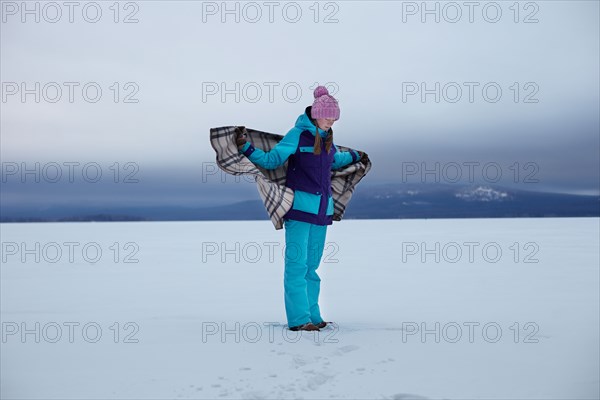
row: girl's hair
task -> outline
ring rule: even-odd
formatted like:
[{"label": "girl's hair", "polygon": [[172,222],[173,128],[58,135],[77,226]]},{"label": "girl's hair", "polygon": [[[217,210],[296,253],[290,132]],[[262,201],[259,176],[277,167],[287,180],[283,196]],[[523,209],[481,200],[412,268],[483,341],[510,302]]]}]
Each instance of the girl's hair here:
[{"label": "girl's hair", "polygon": [[[319,129],[317,124],[316,121],[314,123],[316,127],[315,141],[313,154],[318,155],[321,153],[322,141],[321,135],[319,133]],[[325,144],[326,152],[329,153],[333,142],[333,132],[331,127],[330,126],[327,136],[325,140]]]}]

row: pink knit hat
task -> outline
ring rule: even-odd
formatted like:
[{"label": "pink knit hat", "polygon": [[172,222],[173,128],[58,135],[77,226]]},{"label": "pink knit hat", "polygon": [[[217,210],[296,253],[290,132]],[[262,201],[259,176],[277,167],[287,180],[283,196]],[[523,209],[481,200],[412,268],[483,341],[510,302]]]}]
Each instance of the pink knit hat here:
[{"label": "pink knit hat", "polygon": [[314,95],[315,99],[311,109],[311,117],[314,119],[322,118],[323,119],[333,119],[338,120],[340,116],[340,111],[337,100],[333,96],[329,95],[327,88],[323,86],[318,86],[314,91]]}]

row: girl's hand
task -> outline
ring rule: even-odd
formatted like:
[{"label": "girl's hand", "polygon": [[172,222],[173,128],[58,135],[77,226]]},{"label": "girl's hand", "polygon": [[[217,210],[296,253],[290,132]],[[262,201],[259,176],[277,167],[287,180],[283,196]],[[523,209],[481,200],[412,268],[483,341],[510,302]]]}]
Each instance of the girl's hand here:
[{"label": "girl's hand", "polygon": [[238,147],[238,148],[242,148],[246,143],[247,142],[246,137],[247,131],[245,127],[243,126],[239,126],[241,127],[236,127],[235,132],[236,130],[236,143]]},{"label": "girl's hand", "polygon": [[365,165],[370,161],[368,156],[367,153],[360,151],[358,151],[359,154],[361,159],[357,160]]}]

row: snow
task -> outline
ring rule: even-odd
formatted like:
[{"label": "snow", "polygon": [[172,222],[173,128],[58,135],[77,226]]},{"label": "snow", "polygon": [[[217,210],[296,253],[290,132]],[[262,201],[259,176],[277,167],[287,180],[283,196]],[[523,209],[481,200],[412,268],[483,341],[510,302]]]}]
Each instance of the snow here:
[{"label": "snow", "polygon": [[[319,270],[322,280],[322,316],[338,324],[317,334],[286,332],[282,288],[284,231],[275,231],[269,221],[2,224],[1,309],[2,329],[0,398],[37,399],[279,398],[496,399],[502,398],[589,399],[599,398],[599,218],[565,218],[559,219],[345,220],[329,227],[324,259]],[[103,332],[94,344],[97,327]],[[421,327],[431,332],[420,336]],[[440,328],[436,343],[436,322]],[[22,337],[22,328],[31,332]]]},{"label": "snow", "polygon": [[505,192],[496,190],[492,188],[480,186],[474,189],[466,189],[456,194],[455,193],[455,197],[463,199],[470,201],[482,201],[487,202],[491,201],[504,200],[511,197]]}]

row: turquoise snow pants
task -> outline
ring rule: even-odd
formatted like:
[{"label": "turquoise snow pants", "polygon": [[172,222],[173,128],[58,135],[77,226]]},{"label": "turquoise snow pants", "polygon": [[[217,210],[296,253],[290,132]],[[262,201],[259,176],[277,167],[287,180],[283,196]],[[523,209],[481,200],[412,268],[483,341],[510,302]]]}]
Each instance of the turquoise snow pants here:
[{"label": "turquoise snow pants", "polygon": [[300,221],[287,219],[284,221],[286,246],[285,254],[284,289],[285,305],[288,327],[298,326],[309,322],[318,323],[322,322],[318,301],[320,289],[320,278],[316,272],[321,260],[325,243],[327,225],[322,226]]}]

